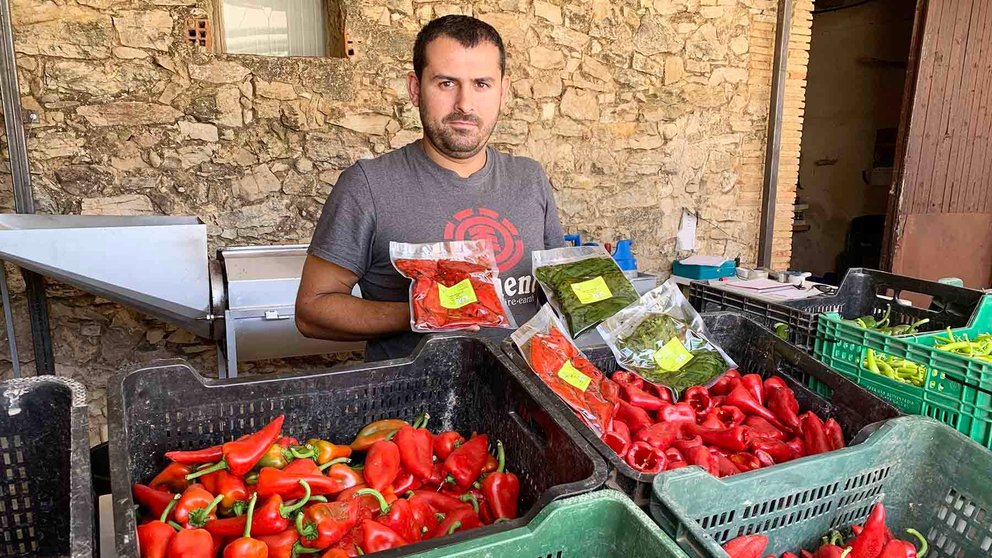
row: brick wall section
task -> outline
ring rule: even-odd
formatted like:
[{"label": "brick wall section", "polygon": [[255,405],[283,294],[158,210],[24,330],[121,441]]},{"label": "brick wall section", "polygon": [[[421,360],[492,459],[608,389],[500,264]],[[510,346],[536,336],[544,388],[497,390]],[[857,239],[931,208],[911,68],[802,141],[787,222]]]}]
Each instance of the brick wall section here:
[{"label": "brick wall section", "polygon": [[[513,97],[493,139],[498,148],[540,160],[551,176],[565,229],[603,242],[632,237],[641,268],[666,275],[675,256],[674,239],[683,207],[700,213],[699,251],[755,262],[776,0],[554,0],[484,0],[455,4],[409,0],[359,0],[348,4],[348,32],[358,52],[353,59],[280,59],[212,54],[183,41],[183,21],[212,14],[212,6],[204,0],[11,0],[23,105],[41,117],[27,132],[38,211],[59,214],[150,214],[197,215],[207,223],[211,246],[307,242],[322,205],[341,171],[359,158],[375,156],[419,138],[420,122],[404,91],[413,38],[423,23],[446,13],[467,13],[491,22],[506,38]],[[104,390],[109,375],[130,363],[165,357],[186,357],[208,375],[216,366],[213,347],[187,333],[108,302],[59,285],[48,288],[58,374],[83,380],[91,393],[94,440],[105,436]],[[784,166],[783,191],[792,193],[801,107],[790,100]],[[797,41],[790,73],[790,99],[801,95],[806,42]],[[22,297],[15,302],[18,338],[26,360],[30,338]],[[0,185],[0,211],[12,211],[11,187]],[[781,223],[787,223],[792,200],[780,192]],[[795,26],[808,22],[809,0],[801,1]],[[787,228],[774,239],[786,258],[790,234]],[[0,348],[0,376],[10,371],[5,342]],[[280,362],[245,367],[263,372],[281,367]],[[23,289],[13,278],[15,295]]]}]

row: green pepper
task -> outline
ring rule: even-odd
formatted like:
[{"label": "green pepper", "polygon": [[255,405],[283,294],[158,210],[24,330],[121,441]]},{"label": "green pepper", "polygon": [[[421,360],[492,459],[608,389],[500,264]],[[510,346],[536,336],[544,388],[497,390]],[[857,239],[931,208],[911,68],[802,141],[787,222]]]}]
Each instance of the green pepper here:
[{"label": "green pepper", "polygon": [[[597,325],[640,298],[630,281],[611,258],[605,255],[601,257],[593,257],[570,262],[539,267],[535,271],[535,277],[551,294],[565,320],[570,333],[574,337]],[[600,291],[592,298],[584,296],[580,298],[583,286],[602,281],[609,291]]]}]

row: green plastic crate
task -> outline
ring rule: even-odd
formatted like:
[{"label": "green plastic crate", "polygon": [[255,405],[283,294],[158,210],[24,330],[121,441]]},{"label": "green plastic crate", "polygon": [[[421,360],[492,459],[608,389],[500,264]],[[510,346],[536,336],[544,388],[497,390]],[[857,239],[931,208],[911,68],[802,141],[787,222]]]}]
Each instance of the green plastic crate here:
[{"label": "green plastic crate", "polygon": [[506,558],[606,558],[617,556],[628,558],[687,558],[685,553],[643,512],[621,493],[613,490],[604,490],[553,502],[541,511],[527,526],[412,555],[411,558],[469,557]]},{"label": "green plastic crate", "polygon": [[[829,313],[821,316],[814,351],[815,357],[861,386],[886,399],[907,413],[929,416],[947,424],[988,448],[992,448],[992,363],[986,362],[939,350],[934,348],[936,337],[946,336],[946,332],[935,332],[912,336],[892,337],[843,322],[837,313]],[[928,367],[928,376],[922,387],[905,384],[871,372],[862,365],[869,348],[878,353],[903,358]],[[966,334],[973,338],[980,333],[992,331],[992,296],[986,295],[968,326],[951,330],[956,335]],[[810,385],[815,390],[822,393],[824,386]]]},{"label": "green plastic crate", "polygon": [[992,483],[988,482],[992,466],[992,453],[941,423],[925,417],[902,417],[867,427],[859,437],[868,439],[856,446],[718,480],[695,466],[656,476],[650,513],[691,557],[727,558],[720,545],[738,536],[761,533],[770,537],[766,555],[818,548],[820,537],[835,528],[850,536],[849,525],[862,523],[876,502],[885,502],[888,526],[903,540],[914,540],[904,533],[907,528],[916,528],[927,538],[931,549],[926,558],[972,558],[992,556]]}]

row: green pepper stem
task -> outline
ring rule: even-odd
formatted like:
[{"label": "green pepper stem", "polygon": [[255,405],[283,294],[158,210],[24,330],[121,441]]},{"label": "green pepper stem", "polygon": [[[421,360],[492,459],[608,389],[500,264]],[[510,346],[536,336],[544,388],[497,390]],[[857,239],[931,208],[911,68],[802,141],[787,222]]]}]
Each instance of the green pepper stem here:
[{"label": "green pepper stem", "polygon": [[907,533],[915,537],[920,541],[920,545],[917,551],[917,558],[923,558],[928,551],[929,550],[928,543],[924,536],[918,531],[911,528],[906,530]]},{"label": "green pepper stem", "polygon": [[176,494],[164,510],[160,517],[160,521],[164,523],[171,512],[181,497],[181,494]]},{"label": "green pepper stem", "polygon": [[315,450],[312,447],[301,451],[296,447],[290,447],[286,449],[293,458],[298,459],[305,459],[314,457],[316,454]]},{"label": "green pepper stem", "polygon": [[315,496],[311,496],[310,500],[309,498],[309,503],[314,503],[316,502],[325,503],[328,501],[326,497],[321,495],[317,495]]},{"label": "green pepper stem", "polygon": [[308,540],[313,540],[318,537],[318,533],[316,527],[313,523],[303,524],[304,514],[301,513],[296,516],[294,523],[297,530],[301,537],[305,538]]},{"label": "green pepper stem", "polygon": [[280,514],[283,518],[287,518],[293,513],[307,504],[311,496],[311,489],[308,482],[304,479],[299,479],[298,483],[304,487],[305,495],[299,501],[292,505],[287,506],[282,504],[280,507]]},{"label": "green pepper stem", "polygon": [[332,466],[337,464],[348,463],[351,461],[350,458],[344,457],[340,457],[332,460],[324,464],[319,466],[319,470],[323,471]]},{"label": "green pepper stem", "polygon": [[257,500],[257,493],[253,493],[251,497],[248,504],[246,523],[245,530],[243,534],[243,538],[251,538],[251,530],[253,518],[254,511]]},{"label": "green pepper stem", "polygon": [[451,524],[451,525],[446,533],[446,535],[450,535],[452,534],[463,525],[461,521],[456,521]]},{"label": "green pepper stem", "polygon": [[479,506],[478,499],[474,495],[470,493],[466,493],[459,497],[459,500],[463,502],[469,502],[472,506],[474,511],[478,516],[479,510]]},{"label": "green pepper stem", "polygon": [[380,510],[382,515],[386,515],[390,509],[389,505],[382,494],[378,491],[374,489],[370,488],[367,488],[356,491],[355,495],[358,496],[367,494],[371,495],[376,498],[380,506]]},{"label": "green pepper stem", "polygon": [[503,473],[505,470],[505,453],[504,446],[501,441],[497,441],[497,454],[498,466],[496,472],[499,473]]},{"label": "green pepper stem", "polygon": [[168,525],[177,531],[177,532],[182,530],[182,528],[179,524],[174,521],[170,521],[169,520]]},{"label": "green pepper stem", "polygon": [[227,464],[226,460],[222,460],[208,467],[199,470],[185,476],[185,480],[192,480],[227,468]]},{"label": "green pepper stem", "polygon": [[294,558],[300,554],[310,554],[322,552],[325,549],[312,548],[308,548],[304,546],[297,540],[292,547],[292,557]]},{"label": "green pepper stem", "polygon": [[843,542],[843,537],[839,531],[832,531],[830,534],[830,544],[838,546]]},{"label": "green pepper stem", "polygon": [[847,556],[851,553],[852,549],[852,547],[848,546],[842,552],[840,556],[840,558],[847,558]]}]

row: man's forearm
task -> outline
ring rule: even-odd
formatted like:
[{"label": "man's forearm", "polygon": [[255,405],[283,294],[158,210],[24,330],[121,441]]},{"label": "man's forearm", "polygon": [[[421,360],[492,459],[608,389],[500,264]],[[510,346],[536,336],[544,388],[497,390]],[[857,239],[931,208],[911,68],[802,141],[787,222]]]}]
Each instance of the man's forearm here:
[{"label": "man's forearm", "polygon": [[367,300],[343,293],[330,293],[314,296],[301,306],[297,306],[296,323],[298,328],[306,337],[327,339],[340,341],[367,340],[410,330],[409,304],[405,302],[384,302]]}]

